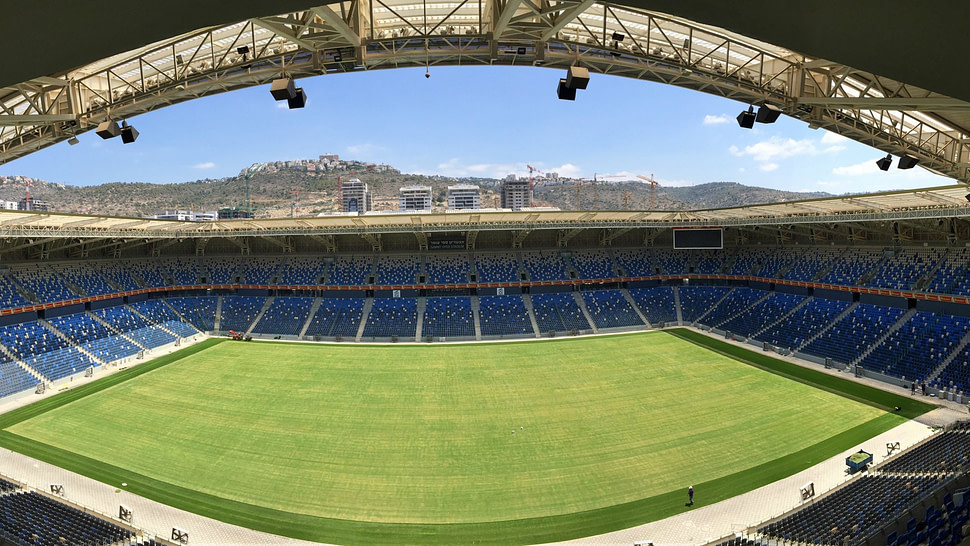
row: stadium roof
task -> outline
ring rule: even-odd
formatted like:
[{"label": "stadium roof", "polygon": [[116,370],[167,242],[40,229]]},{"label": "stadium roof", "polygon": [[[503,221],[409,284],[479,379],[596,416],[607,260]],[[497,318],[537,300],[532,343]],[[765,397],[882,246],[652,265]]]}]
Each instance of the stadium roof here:
[{"label": "stadium roof", "polygon": [[577,0],[542,2],[531,0],[453,0],[431,3],[408,0],[349,1],[324,3],[301,0],[142,3],[111,0],[95,4],[72,2],[15,2],[0,7],[4,68],[0,75],[0,164],[95,128],[100,121],[130,117],[171,104],[247,86],[263,85],[285,72],[295,77],[430,64],[492,64],[541,66],[561,69],[578,62],[594,72],[661,82],[732,98],[747,104],[773,103],[788,115],[891,153],[918,157],[921,166],[965,183],[970,180],[970,75],[963,71],[963,50],[949,41],[969,34],[970,4],[952,1],[938,5],[899,0],[869,0],[802,4],[783,13],[775,2],[752,0],[739,5],[711,0],[627,0],[617,3]]},{"label": "stadium roof", "polygon": [[970,217],[970,202],[965,198],[966,188],[958,184],[921,190],[814,199],[744,207],[677,212],[661,211],[545,211],[496,212],[476,211],[431,214],[412,213],[296,218],[246,219],[204,222],[109,217],[37,212],[0,211],[0,238],[32,240],[24,245],[35,245],[47,238],[135,238],[170,239],[225,237],[272,237],[298,235],[322,236],[343,234],[367,236],[380,233],[417,233],[502,230],[521,231],[561,229],[565,230],[659,228],[710,226],[742,226],[783,225]]}]

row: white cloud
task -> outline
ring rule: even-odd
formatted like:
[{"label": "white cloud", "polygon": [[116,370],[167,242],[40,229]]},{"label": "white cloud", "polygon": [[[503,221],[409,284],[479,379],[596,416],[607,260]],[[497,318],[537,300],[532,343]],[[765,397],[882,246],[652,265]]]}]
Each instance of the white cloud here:
[{"label": "white cloud", "polygon": [[820,141],[822,144],[826,144],[830,145],[835,144],[842,144],[846,143],[850,141],[848,138],[833,132],[825,131]]},{"label": "white cloud", "polygon": [[697,185],[700,183],[695,181],[679,180],[657,180],[661,187],[684,187]]},{"label": "white cloud", "polygon": [[205,162],[194,165],[193,166],[194,169],[211,169],[215,167],[215,163],[210,161],[211,162]]},{"label": "white cloud", "polygon": [[775,170],[780,166],[776,163],[764,163],[766,164],[762,164],[759,168],[760,170],[766,172],[770,172]]},{"label": "white cloud", "polygon": [[[510,174],[514,174],[519,177],[526,177],[530,174],[526,163],[486,163],[466,164],[459,158],[452,158],[447,161],[439,164],[433,174],[456,177],[467,176],[472,176],[492,178],[503,178]],[[561,177],[568,177],[572,178],[583,176],[581,168],[575,165],[568,163],[558,166],[548,167],[539,165],[541,173],[556,173]]]},{"label": "white cloud", "polygon": [[366,159],[361,156],[374,154],[384,150],[381,146],[376,145],[372,143],[360,143],[346,146],[345,150],[347,154],[359,156],[350,158],[359,160]]},{"label": "white cloud", "polygon": [[834,168],[832,172],[836,175],[841,176],[859,176],[877,173],[879,170],[876,164],[875,160],[867,160],[867,161],[853,165]]},{"label": "white cloud", "polygon": [[703,122],[704,125],[711,125],[727,123],[730,119],[727,115],[721,114],[723,115],[705,115]]},{"label": "white cloud", "polygon": [[816,155],[820,152],[813,141],[807,139],[799,140],[788,138],[772,137],[772,138],[740,149],[733,145],[728,150],[734,155],[740,157],[749,156],[756,161],[763,161],[768,162],[800,155]]}]

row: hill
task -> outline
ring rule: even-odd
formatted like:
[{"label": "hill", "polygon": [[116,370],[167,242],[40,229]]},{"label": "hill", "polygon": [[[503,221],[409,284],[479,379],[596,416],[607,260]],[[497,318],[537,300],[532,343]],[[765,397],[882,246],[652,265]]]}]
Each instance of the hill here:
[{"label": "hill", "polygon": [[[338,179],[359,178],[370,185],[375,210],[397,210],[399,187],[415,184],[433,187],[435,210],[445,210],[447,186],[462,183],[478,185],[481,189],[482,207],[498,207],[501,181],[497,179],[444,177],[401,173],[390,166],[337,160],[322,163],[316,160],[277,162],[250,167],[234,177],[198,180],[173,184],[154,184],[134,182],[117,182],[91,186],[57,184],[21,176],[0,177],[0,200],[18,201],[24,197],[25,183],[29,183],[32,197],[47,201],[54,211],[106,215],[143,217],[153,215],[162,210],[183,209],[206,211],[235,206],[245,208],[247,203],[246,171],[258,167],[250,176],[248,191],[257,217],[306,216],[337,211]],[[562,179],[553,183],[536,182],[535,206],[551,206],[566,210],[647,210],[651,208],[650,185],[637,181],[592,183],[587,180]],[[715,182],[689,187],[657,187],[654,196],[656,209],[672,211],[742,206],[827,196],[823,193],[799,193],[747,186],[733,182]]]}]

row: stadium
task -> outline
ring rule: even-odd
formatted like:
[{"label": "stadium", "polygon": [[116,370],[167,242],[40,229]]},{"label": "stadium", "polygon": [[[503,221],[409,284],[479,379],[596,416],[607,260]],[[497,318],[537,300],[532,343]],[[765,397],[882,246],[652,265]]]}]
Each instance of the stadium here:
[{"label": "stadium", "polygon": [[[928,69],[921,53],[850,32],[866,6],[838,21],[821,12],[777,24],[767,10],[742,16],[712,3],[457,3],[349,2],[312,6],[288,0],[268,8],[258,1],[219,6],[114,7],[105,14],[73,9],[41,53],[24,55],[3,70],[0,161],[10,161],[118,120],[188,100],[279,80],[282,63],[292,77],[436,64],[505,64],[609,74],[677,85],[776,111],[873,146],[896,161],[950,177],[955,183],[932,188],[689,212],[504,210],[191,222],[0,210],[0,490],[0,539],[5,544],[529,543],[642,544],[967,544],[970,379],[970,143],[964,74]],[[900,2],[896,13],[961,35],[959,14],[927,14]],[[69,25],[123,29],[74,44]],[[848,37],[842,45],[811,40],[823,22]],[[42,8],[23,6],[16,16],[40,20]],[[8,24],[11,44],[27,29]]]}]

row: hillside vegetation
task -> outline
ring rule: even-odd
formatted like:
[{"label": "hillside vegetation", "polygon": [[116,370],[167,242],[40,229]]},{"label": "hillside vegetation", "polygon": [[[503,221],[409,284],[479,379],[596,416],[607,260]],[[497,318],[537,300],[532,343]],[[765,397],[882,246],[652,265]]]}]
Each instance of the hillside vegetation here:
[{"label": "hillside vegetation", "polygon": [[[402,186],[417,184],[431,186],[434,191],[435,210],[445,210],[447,186],[462,183],[478,185],[481,189],[482,207],[498,207],[501,181],[496,179],[443,177],[401,173],[391,169],[384,172],[356,171],[348,164],[346,168],[313,172],[292,168],[257,172],[250,177],[249,193],[257,217],[309,216],[338,210],[337,195],[338,178],[360,178],[372,188],[374,210],[396,210],[399,190]],[[75,186],[30,179],[32,197],[50,202],[53,211],[118,216],[151,216],[162,210],[182,209],[209,211],[225,207],[246,207],[246,177],[240,176],[167,184],[116,182],[90,186]],[[566,179],[558,184],[536,184],[535,205],[557,207],[563,210],[647,210],[651,208],[650,185],[638,181],[599,183]],[[733,207],[827,196],[823,193],[799,193],[747,186],[732,182],[716,182],[688,187],[656,187],[655,209],[673,211]],[[0,177],[0,200],[18,201],[24,197],[24,177]]]}]

